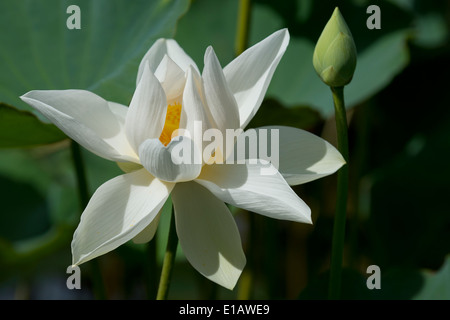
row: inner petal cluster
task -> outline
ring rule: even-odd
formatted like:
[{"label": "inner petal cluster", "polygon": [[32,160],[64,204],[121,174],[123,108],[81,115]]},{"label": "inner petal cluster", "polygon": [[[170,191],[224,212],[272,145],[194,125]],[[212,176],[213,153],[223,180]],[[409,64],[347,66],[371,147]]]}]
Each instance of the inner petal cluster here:
[{"label": "inner petal cluster", "polygon": [[182,106],[180,103],[176,102],[173,104],[168,105],[167,110],[164,126],[159,139],[164,146],[166,146],[170,143],[172,136],[173,131],[179,129]]}]

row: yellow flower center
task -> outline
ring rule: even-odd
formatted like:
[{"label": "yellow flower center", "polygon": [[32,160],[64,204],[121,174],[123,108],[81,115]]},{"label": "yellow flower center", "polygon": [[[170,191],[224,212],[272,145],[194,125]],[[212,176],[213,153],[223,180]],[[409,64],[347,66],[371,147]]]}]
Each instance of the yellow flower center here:
[{"label": "yellow flower center", "polygon": [[168,104],[167,110],[166,117],[163,129],[159,139],[164,145],[165,146],[167,146],[171,140],[173,131],[177,130],[179,127],[181,111],[182,107],[180,103],[176,103],[169,105]]}]

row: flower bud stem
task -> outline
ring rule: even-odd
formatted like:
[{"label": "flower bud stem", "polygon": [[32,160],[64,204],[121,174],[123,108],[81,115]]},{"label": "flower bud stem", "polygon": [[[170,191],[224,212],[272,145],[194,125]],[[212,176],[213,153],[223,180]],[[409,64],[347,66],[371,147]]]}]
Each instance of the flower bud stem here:
[{"label": "flower bud stem", "polygon": [[238,56],[247,49],[248,45],[249,33],[250,22],[251,12],[251,0],[240,0],[239,3],[238,18],[236,38],[235,47],[235,55]]},{"label": "flower bud stem", "polygon": [[343,257],[345,234],[348,187],[348,163],[349,159],[348,142],[348,132],[346,112],[343,93],[344,87],[331,87],[335,110],[335,116],[337,133],[338,149],[347,163],[338,171],[336,211],[333,231],[332,246],[330,274],[329,288],[328,299],[339,299],[341,291],[341,278]]},{"label": "flower bud stem", "polygon": [[173,268],[175,260],[176,252],[178,244],[178,239],[176,231],[174,209],[172,205],[172,211],[169,232],[166,250],[164,258],[163,263],[159,285],[156,300],[166,300],[168,296],[169,289]]}]

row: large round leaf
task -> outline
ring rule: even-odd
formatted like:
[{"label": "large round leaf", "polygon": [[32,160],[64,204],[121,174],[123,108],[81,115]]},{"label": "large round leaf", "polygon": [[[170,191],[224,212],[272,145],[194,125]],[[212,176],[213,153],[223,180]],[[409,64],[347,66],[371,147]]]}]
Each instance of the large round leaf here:
[{"label": "large round leaf", "polygon": [[[139,62],[156,39],[163,37],[169,38],[173,36],[178,19],[187,9],[189,0],[94,0],[61,0],[57,1],[45,0],[1,0],[0,5],[0,126],[0,148],[31,146],[55,142],[66,137],[55,126],[41,122],[28,112],[18,110],[8,105],[30,110],[18,97],[31,90],[40,89],[84,89],[92,91],[111,101],[128,104],[136,85],[136,79]],[[0,230],[0,268],[3,272],[5,267],[16,266],[25,261],[31,263],[60,248],[61,242],[68,251],[73,226],[78,220],[79,209],[75,189],[76,182],[72,172],[72,164],[68,150],[63,144],[39,149],[28,149],[0,150],[0,174],[10,192],[20,190],[19,198],[10,196],[8,202],[13,209],[15,200],[27,196],[27,202],[16,206],[17,212],[6,210],[1,218],[12,226],[23,226],[19,231],[13,228]],[[116,166],[99,158],[87,157],[88,181],[94,186],[111,176]],[[66,9],[75,4],[80,10],[80,29],[69,29],[66,23],[75,12]],[[26,246],[8,242],[17,239],[26,240]],[[41,233],[49,228],[49,224],[53,225],[47,234]]]},{"label": "large round leaf", "polygon": [[15,108],[0,102],[0,148],[19,147],[26,147],[57,142],[66,138],[65,134],[59,130],[56,126],[42,122],[30,112],[18,110]]},{"label": "large round leaf", "polygon": [[[122,0],[63,0],[59,1],[5,0],[0,2],[0,80],[0,101],[25,108],[24,104],[19,100],[19,96],[32,89],[85,89],[95,92],[108,100],[128,104],[135,86],[138,64],[145,53],[157,38],[173,36],[177,20],[187,9],[189,0],[136,0],[132,1]],[[67,9],[72,5],[78,5],[81,29],[68,29],[67,22],[73,21],[75,12]]]}]

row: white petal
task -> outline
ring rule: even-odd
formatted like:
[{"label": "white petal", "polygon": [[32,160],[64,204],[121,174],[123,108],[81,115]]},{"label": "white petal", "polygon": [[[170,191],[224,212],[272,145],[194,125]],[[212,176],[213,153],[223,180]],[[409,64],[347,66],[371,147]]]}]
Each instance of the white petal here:
[{"label": "white petal", "polygon": [[[220,199],[237,207],[258,213],[272,218],[307,223],[311,223],[311,213],[310,209],[297,195],[290,187],[278,171],[271,165],[267,167],[260,164],[250,164],[223,164],[205,165],[200,176],[195,181],[204,186]],[[272,174],[266,174],[268,168]]]},{"label": "white petal", "polygon": [[203,135],[206,130],[212,127],[210,120],[208,119],[208,115],[203,94],[201,78],[194,68],[190,67],[187,72],[186,83],[184,90],[182,106],[183,106],[180,118],[180,129],[185,129],[200,150],[204,149]]},{"label": "white petal", "polygon": [[147,139],[159,138],[164,125],[167,109],[167,102],[165,93],[158,80],[146,65],[142,78],[137,87],[130,104],[125,123],[126,134],[133,148],[137,152],[141,143]]},{"label": "white petal", "polygon": [[137,154],[132,147],[129,142],[125,130],[125,122],[127,113],[129,108],[128,107],[115,102],[107,101],[109,109],[115,116],[117,120],[120,127],[121,134],[114,136],[115,137],[105,139],[108,143],[112,145],[117,146],[116,148],[121,154],[130,155],[133,157],[133,160],[128,162],[129,164],[134,166],[138,165],[139,161]]},{"label": "white petal", "polygon": [[[307,131],[296,128],[283,126],[266,126],[255,129],[258,141],[261,141],[261,136],[267,134],[267,149],[273,151],[265,152],[256,151],[259,159],[270,160],[278,150],[278,163],[277,163],[279,171],[290,185],[297,185],[309,182],[326,176],[332,174],[345,164],[345,160],[336,148],[325,140]],[[246,152],[238,152],[235,149],[236,159],[249,159],[250,155],[248,151],[248,147],[254,147],[258,144],[251,144],[247,143],[247,148]],[[278,130],[278,148],[272,146],[270,136],[272,130]],[[239,136],[235,145],[236,147],[246,137],[246,132]],[[268,158],[267,154],[271,155]]]},{"label": "white petal", "polygon": [[216,128],[220,130],[224,133],[226,129],[234,129],[239,128],[239,113],[236,101],[231,91],[223,73],[223,71],[212,47],[208,47],[205,53],[205,65],[202,76],[206,101]]},{"label": "white petal", "polygon": [[130,173],[134,171],[136,171],[143,168],[143,167],[140,163],[126,162],[116,162],[116,163],[121,170],[126,173]]},{"label": "white petal", "polygon": [[283,29],[276,32],[248,49],[227,65],[223,70],[227,81],[232,92],[238,104],[240,117],[240,125],[242,129],[249,123],[259,108],[266,92],[274,72],[287,47],[289,40],[289,34],[287,29]]},{"label": "white petal", "polygon": [[118,103],[110,101],[107,101],[108,105],[108,107],[110,110],[115,116],[119,121],[119,122],[123,127],[125,122],[127,111],[128,113],[128,107]]},{"label": "white petal", "polygon": [[238,229],[230,212],[225,204],[200,185],[192,182],[177,184],[172,193],[172,198],[175,211],[176,227],[181,247],[187,259],[195,269],[207,278],[230,290],[234,288],[246,262]]},{"label": "white petal", "polygon": [[193,66],[198,72],[198,68],[195,63],[185,52],[178,44],[175,40],[169,39],[158,39],[152,46],[149,50],[144,56],[140,64],[138,71],[137,80],[137,84],[139,83],[141,78],[144,71],[144,66],[148,63],[150,70],[154,73],[166,54],[172,60],[173,60],[185,73],[189,66]]},{"label": "white petal", "polygon": [[171,104],[172,101],[177,102],[181,102],[176,100],[182,95],[185,84],[185,72],[171,59],[166,54],[155,72],[155,76],[159,81],[165,93],[167,98],[168,104]]},{"label": "white petal", "polygon": [[133,238],[133,242],[137,244],[142,244],[147,243],[153,239],[156,233],[158,227],[161,214],[161,210],[147,227],[146,227],[138,234]]},{"label": "white petal", "polygon": [[175,182],[189,181],[194,179],[200,174],[201,168],[201,153],[190,138],[183,136],[178,136],[171,140],[171,142],[165,147],[158,139],[149,139],[143,142],[139,149],[139,155],[142,165],[152,174],[156,177],[164,181]]},{"label": "white petal", "polygon": [[126,113],[127,108],[107,101],[91,92],[82,90],[48,90],[44,91],[31,91],[21,97],[21,99],[39,111],[71,138],[90,151],[106,159],[116,161],[138,161],[137,156],[131,147],[123,129],[123,119],[119,114]]},{"label": "white petal", "polygon": [[210,127],[207,113],[207,109],[204,95],[202,85],[202,80],[199,74],[192,67],[187,70],[186,76],[186,82],[183,94],[183,106],[181,115],[180,120],[180,128],[184,128],[188,130],[192,136],[195,121],[201,121],[202,123],[206,123],[206,127]]},{"label": "white petal", "polygon": [[134,237],[150,224],[164,204],[174,185],[162,182],[150,175],[144,168],[132,173],[122,175],[108,181],[98,188],[92,197],[83,213],[79,224],[74,234],[72,245],[73,264],[80,264],[113,250]]}]

